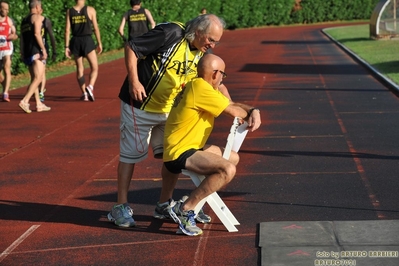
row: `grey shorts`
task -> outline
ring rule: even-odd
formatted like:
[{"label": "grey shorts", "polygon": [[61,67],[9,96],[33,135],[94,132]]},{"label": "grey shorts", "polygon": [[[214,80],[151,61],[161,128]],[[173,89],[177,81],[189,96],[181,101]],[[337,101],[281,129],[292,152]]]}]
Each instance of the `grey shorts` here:
[{"label": "grey shorts", "polygon": [[120,162],[128,163],[130,164],[137,163],[147,158],[148,154],[149,146],[151,146],[155,158],[162,158],[163,150],[164,129],[168,114],[162,113],[150,113],[133,107],[125,102],[121,101],[120,137]]}]

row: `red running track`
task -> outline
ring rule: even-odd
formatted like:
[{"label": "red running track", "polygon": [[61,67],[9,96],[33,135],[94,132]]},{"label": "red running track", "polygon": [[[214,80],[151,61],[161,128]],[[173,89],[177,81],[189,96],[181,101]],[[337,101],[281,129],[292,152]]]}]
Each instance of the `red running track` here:
[{"label": "red running track", "polygon": [[[11,91],[11,103],[0,103],[1,130],[0,139],[0,265],[256,265],[261,263],[258,248],[258,223],[270,221],[354,220],[399,219],[398,196],[392,185],[397,183],[398,144],[385,141],[399,134],[398,129],[389,127],[398,118],[398,99],[362,67],[323,35],[320,30],[329,25],[315,25],[226,31],[215,52],[225,60],[228,77],[225,81],[234,100],[251,104],[262,109],[263,127],[248,136],[241,150],[241,161],[236,178],[220,194],[241,224],[237,233],[228,233],[212,211],[206,208],[215,221],[203,227],[205,233],[199,237],[176,236],[176,223],[152,219],[152,213],[160,191],[160,162],[152,158],[137,166],[129,195],[138,228],[120,229],[107,221],[106,215],[116,200],[116,170],[119,152],[119,101],[117,96],[126,72],[122,59],[101,65],[99,78],[95,90],[96,102],[79,102],[80,94],[73,74],[49,80],[47,85],[46,104],[52,107],[51,112],[26,114],[17,106],[26,88]],[[220,117],[211,139],[215,144],[224,145],[231,119],[227,117]],[[190,180],[182,178],[178,183],[174,198],[178,199],[194,187]]]}]

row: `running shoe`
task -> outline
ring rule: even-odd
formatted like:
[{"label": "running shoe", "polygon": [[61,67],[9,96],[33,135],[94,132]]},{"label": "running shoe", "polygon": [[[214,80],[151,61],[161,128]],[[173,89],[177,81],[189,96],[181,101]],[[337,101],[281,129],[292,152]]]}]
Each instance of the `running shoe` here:
[{"label": "running shoe", "polygon": [[93,90],[93,87],[92,89],[89,85],[88,87],[86,87],[85,91],[86,91],[88,98],[90,101],[95,101]]},{"label": "running shoe", "polygon": [[199,212],[195,217],[196,221],[202,223],[206,224],[211,222],[211,217],[209,215],[205,214],[202,208],[201,208]]},{"label": "running shoe", "polygon": [[21,101],[20,100],[19,107],[27,113],[28,113],[28,114],[32,112],[29,108],[30,106],[30,104],[29,103],[25,103]]},{"label": "running shoe", "polygon": [[[208,215],[204,213],[203,208],[201,208],[198,214],[196,214],[195,218],[197,222],[204,223],[204,224],[212,222],[211,221],[211,217]],[[182,202],[185,202],[187,200],[188,196],[186,194],[185,197],[184,195],[180,201]]]},{"label": "running shoe", "polygon": [[171,219],[170,215],[169,214],[169,210],[168,210],[173,201],[173,199],[169,199],[169,204],[162,204],[162,205],[158,202],[155,208],[154,212],[153,217],[157,219]]},{"label": "running shoe", "polygon": [[51,107],[49,107],[44,104],[43,104],[39,106],[36,106],[36,111],[39,112],[50,111],[51,109]]},{"label": "running shoe", "polygon": [[4,102],[10,102],[9,96],[8,93],[3,93],[3,98],[2,98]]},{"label": "running shoe", "polygon": [[108,220],[115,223],[115,225],[122,227],[134,227],[136,224],[132,216],[133,216],[133,211],[129,206],[125,206],[122,204],[118,205],[114,205],[112,209],[108,214],[107,216]]},{"label": "running shoe", "polygon": [[83,93],[81,97],[80,96],[80,100],[85,101],[89,101],[87,93]]},{"label": "running shoe", "polygon": [[41,102],[44,102],[45,98],[44,97],[44,92],[39,92],[39,97]]},{"label": "running shoe", "polygon": [[194,210],[184,211],[182,209],[183,202],[179,201],[177,202],[173,202],[171,206],[168,208],[170,217],[179,225],[179,230],[177,231],[178,235],[180,233],[190,236],[196,236],[202,234],[203,232],[200,228],[196,226],[195,217],[194,219],[195,215]]}]

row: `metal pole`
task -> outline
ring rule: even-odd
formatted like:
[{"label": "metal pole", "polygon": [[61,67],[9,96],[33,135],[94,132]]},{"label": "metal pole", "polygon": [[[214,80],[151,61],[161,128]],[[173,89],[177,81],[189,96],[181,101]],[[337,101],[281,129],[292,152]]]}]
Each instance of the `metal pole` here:
[{"label": "metal pole", "polygon": [[394,30],[396,33],[396,10],[397,0],[392,0],[393,2],[393,8],[394,22]]}]

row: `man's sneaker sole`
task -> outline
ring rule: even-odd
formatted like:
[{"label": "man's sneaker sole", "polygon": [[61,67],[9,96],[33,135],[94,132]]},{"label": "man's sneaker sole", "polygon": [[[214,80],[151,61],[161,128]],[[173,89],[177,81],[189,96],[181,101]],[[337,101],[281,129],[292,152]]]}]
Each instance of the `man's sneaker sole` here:
[{"label": "man's sneaker sole", "polygon": [[180,235],[184,234],[190,236],[197,236],[202,234],[203,233],[202,229],[200,232],[195,232],[187,231],[187,230],[183,228],[179,225],[179,229],[176,232],[176,234],[180,234]]},{"label": "man's sneaker sole", "polygon": [[154,211],[153,217],[157,219],[164,220],[169,220],[172,218],[168,215],[164,215],[160,213],[159,213],[156,211]]}]

